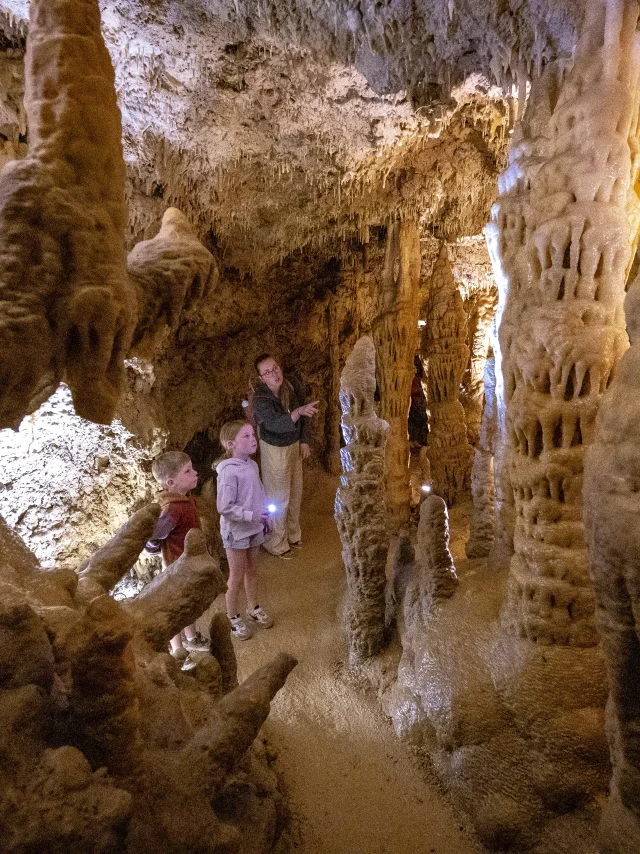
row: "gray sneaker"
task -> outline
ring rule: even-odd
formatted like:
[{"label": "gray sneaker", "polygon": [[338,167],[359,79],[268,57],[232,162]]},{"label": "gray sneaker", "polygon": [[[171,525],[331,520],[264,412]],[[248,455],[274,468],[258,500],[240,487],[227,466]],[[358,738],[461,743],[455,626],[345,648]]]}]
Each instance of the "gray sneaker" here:
[{"label": "gray sneaker", "polygon": [[197,661],[184,647],[180,647],[175,650],[171,650],[171,654],[172,656],[183,671],[188,671],[196,667]]},{"label": "gray sneaker", "polygon": [[210,646],[209,641],[202,636],[199,632],[196,632],[195,637],[190,640],[188,638],[183,641],[183,647],[190,652],[210,652]]},{"label": "gray sneaker", "polygon": [[246,616],[250,624],[260,625],[261,627],[266,628],[273,626],[273,621],[269,615],[257,604],[254,609],[247,612]]},{"label": "gray sneaker", "polygon": [[241,616],[239,615],[230,618],[231,625],[232,629],[231,633],[232,637],[241,640],[246,640],[252,637],[253,633],[252,629],[246,624]]}]

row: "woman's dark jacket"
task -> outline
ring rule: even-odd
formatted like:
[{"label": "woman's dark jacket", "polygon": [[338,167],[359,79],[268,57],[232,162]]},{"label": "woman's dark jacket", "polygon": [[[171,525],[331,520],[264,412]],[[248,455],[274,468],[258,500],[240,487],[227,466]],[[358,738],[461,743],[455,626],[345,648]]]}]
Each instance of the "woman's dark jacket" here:
[{"label": "woman's dark jacket", "polygon": [[309,419],[302,415],[295,424],[291,419],[290,412],[304,404],[305,397],[300,385],[293,377],[289,378],[285,377],[282,382],[289,383],[290,396],[288,410],[283,405],[279,398],[262,381],[256,388],[253,398],[253,407],[255,418],[259,426],[260,438],[267,444],[279,447],[289,446],[298,441],[308,444]]}]

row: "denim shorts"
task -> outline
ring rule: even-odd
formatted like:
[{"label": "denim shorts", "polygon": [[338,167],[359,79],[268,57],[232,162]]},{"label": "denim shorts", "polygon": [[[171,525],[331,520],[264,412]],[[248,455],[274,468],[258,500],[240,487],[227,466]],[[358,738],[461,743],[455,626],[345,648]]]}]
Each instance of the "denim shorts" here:
[{"label": "denim shorts", "polygon": [[231,532],[226,535],[223,539],[223,544],[225,549],[242,550],[260,546],[264,541],[264,533],[261,531],[253,535],[236,540]]}]

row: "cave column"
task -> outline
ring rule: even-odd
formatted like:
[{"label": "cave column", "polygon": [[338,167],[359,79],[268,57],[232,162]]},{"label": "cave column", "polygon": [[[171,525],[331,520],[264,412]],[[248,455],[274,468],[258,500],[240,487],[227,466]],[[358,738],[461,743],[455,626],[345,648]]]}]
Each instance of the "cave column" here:
[{"label": "cave column", "polygon": [[428,360],[427,381],[427,398],[430,415],[428,455],[434,492],[451,505],[459,494],[468,488],[474,450],[468,445],[464,410],[458,399],[460,386],[469,358],[469,349],[466,344],[467,320],[462,298],[453,276],[446,245],[443,243],[431,277],[426,322],[423,330],[421,347],[424,358]]},{"label": "cave column", "polygon": [[389,423],[389,432],[385,464],[386,476],[386,499],[388,520],[391,531],[396,531],[408,523],[410,503],[408,418],[411,384],[415,372],[413,361],[417,343],[421,257],[418,223],[413,220],[389,225],[380,293],[380,312],[373,325],[373,337],[376,349],[380,398],[379,413]]},{"label": "cave column", "polygon": [[572,70],[555,63],[533,87],[526,115],[515,132],[508,168],[499,181],[500,196],[493,210],[488,237],[505,273],[507,292],[499,333],[510,448],[508,466],[516,513],[513,556],[510,565],[507,617],[521,637],[545,644],[589,646],[597,643],[592,590],[582,521],[583,449],[593,441],[594,422],[600,399],[627,344],[622,307],[626,278],[634,252],[640,209],[635,191],[638,111],[637,103],[638,53],[634,47],[638,3],[593,1],[589,5]]},{"label": "cave column", "polygon": [[342,429],[346,444],[341,453],[343,471],[335,502],[335,518],[342,545],[342,553],[347,579],[347,606],[345,611],[350,663],[355,665],[379,653],[384,646],[386,565],[389,542],[385,515],[384,496],[385,484],[384,477],[385,451],[389,427],[375,412],[376,364],[375,347],[372,338],[363,335],[356,343],[345,363],[340,382],[340,401],[342,412]]},{"label": "cave column", "polygon": [[340,379],[340,354],[338,324],[338,299],[333,293],[329,298],[327,309],[327,318],[329,353],[329,388],[327,398],[326,433],[327,441],[327,466],[330,473],[338,475],[341,471],[340,448],[340,412],[339,401]]},{"label": "cave column", "polygon": [[470,305],[468,328],[468,344],[470,352],[469,367],[469,378],[461,402],[465,411],[468,438],[471,444],[475,445],[479,437],[483,410],[484,394],[484,370],[490,347],[491,327],[496,307],[496,293],[492,290],[474,292],[469,301]]}]

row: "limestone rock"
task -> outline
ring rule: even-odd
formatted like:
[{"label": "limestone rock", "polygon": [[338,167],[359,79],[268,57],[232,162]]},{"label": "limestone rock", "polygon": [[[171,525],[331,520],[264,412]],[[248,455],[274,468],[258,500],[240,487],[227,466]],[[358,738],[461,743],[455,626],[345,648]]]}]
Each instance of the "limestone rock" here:
[{"label": "limestone rock", "polygon": [[335,501],[335,517],[343,548],[343,559],[347,576],[348,599],[347,606],[347,633],[352,664],[380,653],[384,644],[385,612],[385,570],[388,541],[385,513],[384,466],[388,424],[375,414],[373,397],[375,389],[375,348],[371,338],[363,337],[358,340],[346,362],[341,376],[340,399],[342,410],[342,427],[346,445],[341,451],[343,472]]},{"label": "limestone rock", "polygon": [[[235,786],[237,765],[243,765],[242,778],[247,779],[245,759],[274,697],[296,661],[283,653],[238,687],[229,636],[223,637],[225,626],[218,621],[212,637],[222,665],[205,654],[192,675],[182,674],[166,651],[157,655],[145,639],[151,619],[148,609],[157,605],[160,630],[167,638],[205,609],[219,589],[219,567],[201,548],[201,532],[190,532],[180,566],[180,581],[165,572],[141,604],[129,599],[127,610],[107,594],[117,576],[124,574],[152,531],[159,508],[145,508],[89,562],[74,585],[64,572],[40,570],[36,560],[4,525],[0,525],[0,590],[4,604],[1,616],[0,705],[3,790],[0,800],[0,848],[10,854],[28,849],[78,853],[90,851],[149,853],[159,850],[186,851],[191,845],[212,853],[229,844],[241,845],[244,834],[263,833],[260,844],[265,849],[273,846],[279,797],[269,772],[256,756],[247,759],[257,776],[248,797],[260,815],[266,798],[271,803],[260,828],[245,824],[252,812],[235,815],[227,802],[222,820],[215,814],[215,795]],[[192,820],[197,806],[198,822]]]}]

